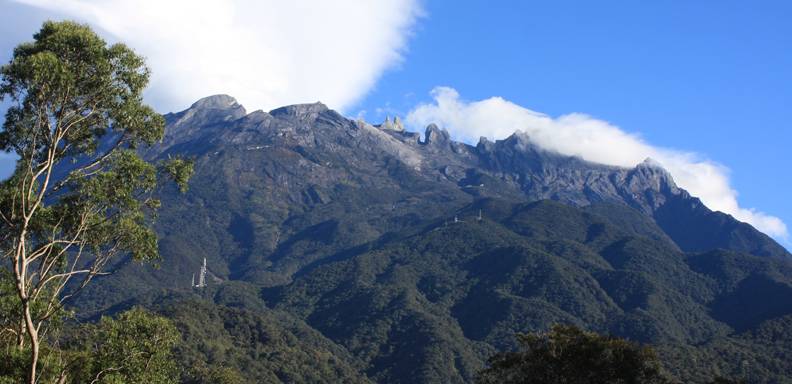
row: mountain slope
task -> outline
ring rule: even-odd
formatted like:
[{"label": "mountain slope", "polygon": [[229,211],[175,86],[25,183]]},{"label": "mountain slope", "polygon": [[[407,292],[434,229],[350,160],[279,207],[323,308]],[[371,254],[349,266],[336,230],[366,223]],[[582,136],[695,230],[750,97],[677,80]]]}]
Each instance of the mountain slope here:
[{"label": "mountain slope", "polygon": [[[263,301],[244,304],[292,318],[319,333],[347,376],[350,366],[361,371],[358,379],[379,382],[468,382],[495,349],[514,347],[513,333],[547,328],[552,323],[571,323],[660,345],[667,366],[677,377],[700,381],[719,372],[740,373],[739,359],[755,361],[754,370],[770,378],[791,374],[790,364],[777,357],[790,352],[787,345],[768,345],[768,335],[787,330],[792,313],[790,253],[767,236],[727,215],[709,210],[700,201],[675,185],[670,175],[650,160],[629,169],[601,165],[543,150],[521,133],[493,143],[483,139],[475,147],[450,140],[448,133],[431,124],[422,137],[390,123],[377,126],[348,119],[318,103],[248,113],[229,96],[215,96],[200,100],[187,110],[165,116],[168,126],[165,141],[144,154],[152,159],[178,155],[194,157],[196,173],[186,196],[169,189],[162,193],[163,207],[157,224],[163,261],[158,269],[121,262],[116,267],[122,271],[85,292],[78,304],[94,313],[134,302],[136,297],[157,297],[188,288],[191,275],[206,257],[211,287],[241,284],[261,293]],[[211,302],[212,310],[228,314],[227,303]],[[235,346],[243,350],[261,348],[252,343]],[[234,364],[256,364],[237,356]],[[690,364],[691,355],[700,359],[700,367]],[[247,377],[262,378],[262,370]],[[142,302],[157,307],[155,299]]]},{"label": "mountain slope", "polygon": [[[513,347],[514,333],[547,328],[554,323],[569,323],[654,344],[678,348],[707,343],[737,343],[738,334],[765,321],[791,315],[790,300],[779,295],[792,287],[788,281],[776,275],[789,276],[789,270],[779,271],[770,268],[789,268],[788,263],[772,261],[744,254],[730,253],[737,260],[759,260],[765,271],[747,273],[729,287],[720,287],[712,277],[699,271],[701,262],[713,262],[719,254],[684,255],[668,243],[632,236],[587,213],[548,201],[515,206],[510,217],[502,223],[470,220],[442,225],[392,241],[341,261],[330,263],[303,275],[290,285],[265,291],[268,299],[279,309],[292,312],[369,364],[369,376],[383,382],[438,382],[467,382],[481,365],[483,357],[494,349]],[[685,380],[700,380],[718,372],[713,366],[672,359],[670,352],[665,360],[669,368]],[[761,303],[768,292],[779,292],[775,296],[782,304],[766,304],[770,309],[733,307],[721,314],[738,296],[744,302]],[[744,286],[755,279],[768,283],[768,287]],[[388,353],[410,350],[409,357],[391,357]],[[753,360],[756,350],[745,349],[739,352]],[[744,309],[752,311],[747,320],[739,312]],[[558,224],[557,217],[576,225]],[[771,368],[758,363],[756,369]]]}]

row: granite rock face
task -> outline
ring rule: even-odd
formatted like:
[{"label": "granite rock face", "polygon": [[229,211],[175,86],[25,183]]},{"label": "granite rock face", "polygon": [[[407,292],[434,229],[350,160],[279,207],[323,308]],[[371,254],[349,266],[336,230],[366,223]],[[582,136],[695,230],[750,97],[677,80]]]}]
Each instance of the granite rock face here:
[{"label": "granite rock face", "polygon": [[[702,251],[718,248],[749,252],[756,255],[788,258],[790,253],[761,232],[722,213],[709,211],[699,200],[675,185],[671,175],[650,158],[630,169],[591,163],[577,157],[566,156],[538,147],[526,134],[518,132],[503,140],[491,142],[484,138],[475,146],[453,141],[447,131],[432,123],[427,127],[422,141],[418,133],[405,131],[389,120],[378,126],[348,119],[320,103],[287,106],[267,112],[256,111],[249,114],[231,96],[219,95],[199,100],[185,111],[166,115],[167,135],[162,144],[148,153],[151,158],[179,154],[195,157],[197,164],[194,184],[210,186],[212,191],[222,191],[226,196],[199,196],[203,200],[226,201],[227,205],[238,210],[237,216],[264,215],[269,226],[253,229],[256,249],[267,249],[255,257],[271,267],[273,256],[287,251],[277,245],[286,236],[300,233],[308,226],[327,220],[338,220],[338,230],[362,243],[411,223],[447,213],[480,199],[493,198],[520,201],[554,200],[578,207],[616,203],[639,212],[654,222],[682,251]],[[287,276],[323,256],[317,254],[297,262],[285,254],[275,258],[275,264],[289,262],[283,271]],[[359,219],[349,223],[335,217],[340,212],[353,213]]]}]

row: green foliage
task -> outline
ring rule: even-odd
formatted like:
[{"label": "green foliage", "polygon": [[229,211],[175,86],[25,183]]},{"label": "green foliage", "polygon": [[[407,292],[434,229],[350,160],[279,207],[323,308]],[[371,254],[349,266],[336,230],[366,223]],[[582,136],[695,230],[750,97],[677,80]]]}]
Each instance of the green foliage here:
[{"label": "green foliage", "polygon": [[29,358],[29,351],[25,349],[15,349],[6,347],[6,350],[0,353],[0,384],[18,384],[21,378],[24,378],[28,371],[30,363]]},{"label": "green foliage", "polygon": [[182,340],[176,348],[174,357],[182,371],[182,383],[216,383],[215,378],[220,377],[233,383],[241,377],[243,382],[270,383],[323,383],[328,382],[365,383],[369,382],[354,364],[354,359],[340,347],[297,319],[283,312],[266,309],[254,290],[245,284],[232,283],[216,289],[209,288],[200,296],[213,297],[208,300],[191,295],[177,294],[156,298],[154,303],[147,303],[173,321],[182,335]]},{"label": "green foliage", "polygon": [[489,359],[489,367],[481,371],[476,379],[476,383],[562,384],[661,384],[670,382],[662,373],[659,361],[651,348],[638,345],[624,339],[605,337],[571,326],[555,325],[548,333],[533,333],[517,335],[521,346],[521,351],[500,353]]},{"label": "green foliage", "polygon": [[[97,323],[89,323],[81,326],[72,322],[55,338],[56,343],[43,345],[38,376],[39,382],[52,382],[82,384],[89,383],[177,383],[179,375],[172,350],[180,339],[179,334],[171,321],[138,308],[119,314],[116,318],[104,317]],[[29,348],[12,348],[13,340],[3,339],[3,348],[0,352],[0,383],[17,383],[26,376],[30,365]]]},{"label": "green foliage", "polygon": [[18,324],[20,318],[18,302],[18,298],[16,294],[11,272],[4,268],[0,268],[0,345],[10,345],[16,342],[17,334],[19,325]]},{"label": "green foliage", "polygon": [[141,143],[152,144],[162,137],[164,124],[161,116],[141,102],[141,94],[148,82],[149,74],[143,59],[122,43],[109,46],[87,26],[71,22],[45,22],[40,31],[34,35],[34,41],[20,45],[15,49],[10,63],[1,69],[0,95],[8,97],[16,103],[9,108],[0,138],[0,150],[14,150],[23,160],[42,161],[49,143],[41,138],[54,128],[45,119],[65,124],[63,131],[64,142],[59,156],[79,155],[97,150],[100,145],[99,140],[109,129],[122,134],[124,140],[133,145]]},{"label": "green foliage", "polygon": [[86,324],[77,337],[65,350],[76,358],[67,365],[66,376],[74,383],[148,383],[177,383],[178,373],[172,351],[181,337],[171,321],[138,308],[121,313],[117,318],[104,317],[96,324]]},{"label": "green foliage", "polygon": [[[163,138],[165,119],[142,101],[142,93],[149,80],[149,71],[143,59],[123,44],[108,45],[87,26],[71,22],[51,22],[47,21],[31,42],[17,45],[9,63],[0,68],[0,98],[10,102],[0,134],[0,151],[13,151],[20,156],[14,175],[0,184],[0,248],[2,273],[10,272],[15,295],[3,294],[0,305],[7,309],[2,317],[3,335],[15,334],[15,341],[4,340],[6,350],[30,353],[28,383],[35,383],[61,361],[54,328],[64,316],[63,304],[103,271],[105,266],[118,255],[130,254],[134,260],[149,261],[159,259],[157,237],[151,225],[161,203],[153,195],[165,179],[173,179],[183,191],[192,172],[192,162],[178,158],[155,166],[139,156],[139,146],[150,146]],[[134,314],[122,320],[138,321]]]},{"label": "green foliage", "polygon": [[181,158],[171,158],[162,163],[163,174],[168,175],[178,186],[181,192],[184,193],[188,190],[188,183],[194,172],[194,161]]},{"label": "green foliage", "polygon": [[[12,274],[5,267],[0,267],[0,384],[20,383],[21,378],[26,377],[30,367],[30,345],[19,346],[20,341],[24,341],[24,328],[20,322],[21,316],[18,304],[19,300],[13,280]],[[43,377],[55,377],[60,364],[59,356],[62,351],[44,346],[41,352],[42,365],[45,371]],[[59,313],[55,322],[51,322],[48,328],[49,332],[57,332],[60,318],[64,316],[64,313]],[[43,311],[41,302],[31,308],[33,313],[38,314]]]},{"label": "green foliage", "polygon": [[[336,382],[352,381],[360,374],[375,382],[471,382],[495,350],[516,350],[514,334],[548,329],[553,323],[574,324],[590,330],[653,345],[666,372],[677,382],[708,383],[716,376],[751,378],[753,383],[784,383],[792,368],[784,357],[791,353],[792,316],[769,319],[756,314],[763,322],[749,333],[738,334],[710,310],[720,297],[729,297],[749,275],[758,275],[787,284],[789,263],[737,253],[684,254],[663,238],[643,237],[638,233],[657,233],[656,227],[628,216],[631,227],[626,231],[617,225],[626,213],[620,211],[606,220],[600,213],[544,202],[525,204],[489,201],[482,222],[467,219],[478,211],[461,210],[462,223],[444,223],[449,215],[429,224],[390,234],[363,246],[352,246],[344,231],[346,212],[330,211],[340,219],[282,241],[283,255],[301,255],[315,249],[332,252],[328,258],[296,273],[288,284],[270,287],[242,273],[234,257],[225,262],[220,256],[236,254],[242,242],[215,228],[203,234],[173,217],[159,222],[165,237],[162,251],[175,256],[158,270],[131,265],[112,278],[104,279],[106,289],[82,297],[84,306],[102,309],[133,296],[150,298],[137,302],[174,320],[185,338],[175,354],[184,368],[221,366],[238,370],[248,382],[313,381],[329,376]],[[192,296],[153,288],[189,285],[183,267],[197,268],[202,256],[208,253],[210,269],[224,280]],[[227,211],[196,208],[189,211],[190,223],[235,221]],[[757,291],[751,302],[761,302],[762,291]],[[584,228],[566,229],[565,221]],[[167,210],[186,208],[167,204]],[[273,269],[256,268],[274,275]]]},{"label": "green foliage", "polygon": [[198,368],[194,368],[190,378],[183,381],[186,384],[243,384],[247,382],[239,371],[233,368],[227,367],[213,367],[211,368],[202,367]]},{"label": "green foliage", "polygon": [[[696,271],[700,257],[689,258],[664,240],[634,236],[637,230],[624,231],[601,217],[548,201],[502,209],[502,221],[467,222],[430,227],[419,233],[392,236],[378,244],[338,258],[297,276],[292,283],[276,289],[265,289],[265,296],[275,307],[296,314],[371,366],[368,373],[374,380],[420,382],[471,380],[492,349],[514,349],[513,333],[546,329],[555,323],[573,324],[601,332],[656,345],[662,364],[674,379],[694,383],[708,382],[713,376],[758,377],[768,383],[786,376],[790,366],[779,358],[790,352],[789,343],[777,342],[770,346],[755,335],[734,336],[727,325],[711,317],[710,306],[740,284],[721,290],[712,278]],[[754,268],[752,272],[769,277],[787,275],[779,262],[741,254],[740,260],[754,260],[769,269]],[[792,327],[778,322],[776,330],[765,329],[761,334],[767,340],[777,338]],[[577,223],[569,229],[562,221]],[[652,227],[640,232],[655,232]]]}]

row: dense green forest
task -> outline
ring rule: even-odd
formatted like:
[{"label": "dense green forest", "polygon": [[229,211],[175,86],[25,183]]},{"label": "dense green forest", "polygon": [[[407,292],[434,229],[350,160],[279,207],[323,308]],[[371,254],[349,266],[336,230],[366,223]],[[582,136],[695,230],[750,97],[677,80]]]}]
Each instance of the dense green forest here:
[{"label": "dense green forest", "polygon": [[[118,312],[139,304],[173,320],[185,340],[176,350],[177,361],[232,368],[249,380],[272,382],[323,382],[328,376],[344,382],[472,382],[494,353],[519,349],[516,334],[550,329],[556,324],[573,325],[616,337],[625,337],[654,347],[664,376],[671,381],[706,383],[720,376],[753,382],[786,382],[791,370],[787,360],[792,344],[788,336],[792,319],[786,306],[792,268],[788,262],[728,251],[684,254],[671,245],[610,224],[615,219],[599,217],[600,207],[583,210],[550,201],[514,205],[494,200],[482,200],[456,213],[463,221],[454,223],[452,217],[345,252],[334,260],[317,264],[289,284],[270,287],[243,281],[212,282],[205,289],[144,290],[133,280],[112,276],[112,289],[146,292],[109,309]],[[101,296],[85,295],[81,305],[101,307]],[[476,220],[479,208],[491,216]],[[305,372],[324,372],[307,378]],[[655,233],[651,226],[640,232]]]}]

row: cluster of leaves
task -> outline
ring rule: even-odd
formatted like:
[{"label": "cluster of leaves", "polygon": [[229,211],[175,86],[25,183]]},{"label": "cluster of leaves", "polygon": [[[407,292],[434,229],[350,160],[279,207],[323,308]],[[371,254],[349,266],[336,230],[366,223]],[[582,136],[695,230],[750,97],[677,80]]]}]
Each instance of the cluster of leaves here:
[{"label": "cluster of leaves", "polygon": [[585,331],[573,326],[556,325],[549,332],[522,334],[518,335],[521,351],[496,354],[489,361],[489,367],[479,373],[476,382],[482,384],[503,383],[540,384],[631,384],[665,384],[671,382],[662,372],[660,362],[652,349],[623,339],[607,337]]},{"label": "cluster of leaves", "polygon": [[[546,384],[665,384],[676,383],[663,370],[660,362],[653,348],[621,338],[601,335],[568,325],[555,325],[548,331],[516,335],[520,345],[519,351],[501,352],[491,357],[488,362],[488,367],[480,371],[474,381],[478,384],[488,384],[492,383],[505,384],[529,384],[533,383]],[[709,384],[745,384],[744,381],[717,377]]]},{"label": "cluster of leaves", "polygon": [[[178,383],[179,374],[173,355],[174,347],[180,339],[179,333],[170,320],[135,307],[114,318],[104,317],[96,323],[80,325],[68,321],[58,333],[53,332],[41,347],[41,358],[37,381],[44,383],[48,382],[65,384],[104,383]],[[17,348],[14,339],[3,338],[0,342],[0,383],[18,383],[28,376],[30,363],[28,350]]]},{"label": "cluster of leaves", "polygon": [[99,383],[176,383],[178,376],[177,368],[171,352],[180,339],[179,333],[171,321],[138,308],[134,308],[121,314],[116,318],[102,317],[98,323],[83,326],[79,333],[65,343],[64,350],[73,356],[73,360],[67,363],[67,374],[71,382],[78,383],[94,382]]}]

